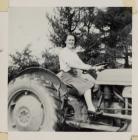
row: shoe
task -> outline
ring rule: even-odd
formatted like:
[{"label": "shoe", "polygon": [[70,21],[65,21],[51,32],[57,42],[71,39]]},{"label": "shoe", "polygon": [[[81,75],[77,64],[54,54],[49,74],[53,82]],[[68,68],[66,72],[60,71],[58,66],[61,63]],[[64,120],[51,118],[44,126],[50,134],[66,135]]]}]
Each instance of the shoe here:
[{"label": "shoe", "polygon": [[101,111],[96,110],[98,111],[94,111],[88,110],[88,114],[98,115],[102,115],[103,113],[103,111],[99,110]]}]

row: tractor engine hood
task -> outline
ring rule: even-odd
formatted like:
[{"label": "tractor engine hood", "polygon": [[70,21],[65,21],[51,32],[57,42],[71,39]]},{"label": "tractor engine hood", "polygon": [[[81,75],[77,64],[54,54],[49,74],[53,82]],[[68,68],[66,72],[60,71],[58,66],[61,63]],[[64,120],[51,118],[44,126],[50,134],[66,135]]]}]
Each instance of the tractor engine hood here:
[{"label": "tractor engine hood", "polygon": [[96,84],[105,85],[132,85],[132,69],[107,69],[105,70],[104,70],[98,73],[97,79],[96,80]]}]

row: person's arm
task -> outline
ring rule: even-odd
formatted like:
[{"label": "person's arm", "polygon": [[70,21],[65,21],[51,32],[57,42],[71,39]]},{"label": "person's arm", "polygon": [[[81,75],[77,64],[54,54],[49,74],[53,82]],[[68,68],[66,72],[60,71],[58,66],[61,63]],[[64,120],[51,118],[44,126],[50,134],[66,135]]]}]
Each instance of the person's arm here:
[{"label": "person's arm", "polygon": [[93,67],[91,65],[87,64],[86,64],[81,60],[77,54],[75,54],[71,57],[66,57],[66,61],[69,66],[73,68],[81,69],[86,70],[93,69]]}]

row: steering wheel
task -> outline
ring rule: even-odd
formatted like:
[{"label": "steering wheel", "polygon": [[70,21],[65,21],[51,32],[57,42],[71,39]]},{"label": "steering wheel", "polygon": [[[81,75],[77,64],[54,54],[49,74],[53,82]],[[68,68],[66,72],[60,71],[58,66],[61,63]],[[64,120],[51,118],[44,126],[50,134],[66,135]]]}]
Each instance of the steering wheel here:
[{"label": "steering wheel", "polygon": [[[95,70],[93,69],[89,69],[91,70],[83,70],[83,74],[87,74],[88,73],[94,77],[95,79],[97,76],[97,74]],[[109,63],[107,62],[103,62],[105,63],[99,63],[93,66],[98,66],[96,67],[101,66],[103,65],[103,69],[97,71],[101,71],[107,68],[108,65],[109,67]]]}]

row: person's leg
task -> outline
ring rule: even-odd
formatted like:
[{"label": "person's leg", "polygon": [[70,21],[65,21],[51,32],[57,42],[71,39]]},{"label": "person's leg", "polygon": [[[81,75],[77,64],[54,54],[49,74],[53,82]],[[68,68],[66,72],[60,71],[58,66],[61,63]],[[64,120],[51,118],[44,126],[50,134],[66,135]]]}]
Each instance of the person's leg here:
[{"label": "person's leg", "polygon": [[88,111],[90,111],[95,112],[96,110],[92,102],[92,98],[91,89],[87,89],[89,90],[85,91],[84,96],[88,109]]}]

